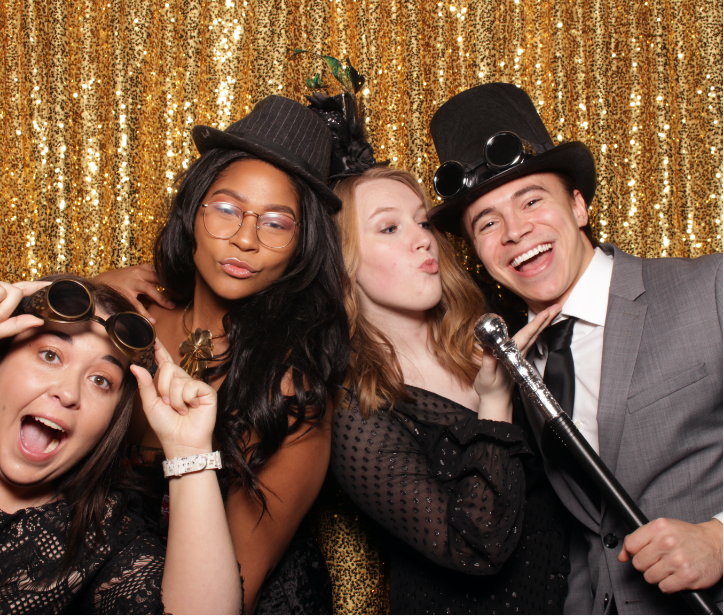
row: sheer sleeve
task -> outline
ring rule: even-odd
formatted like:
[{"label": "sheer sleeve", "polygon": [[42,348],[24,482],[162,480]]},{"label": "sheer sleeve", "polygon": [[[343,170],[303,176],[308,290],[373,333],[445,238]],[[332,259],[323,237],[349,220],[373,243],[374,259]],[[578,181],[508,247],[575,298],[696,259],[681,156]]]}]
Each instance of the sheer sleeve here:
[{"label": "sheer sleeve", "polygon": [[399,403],[393,411],[376,414],[367,419],[362,418],[357,402],[338,411],[333,423],[332,473],[359,507],[387,530],[432,561],[448,568],[471,574],[487,575],[497,572],[510,555],[520,539],[525,499],[525,481],[521,456],[530,453],[522,429],[512,424],[478,419],[472,411],[425,391],[414,404]]}]

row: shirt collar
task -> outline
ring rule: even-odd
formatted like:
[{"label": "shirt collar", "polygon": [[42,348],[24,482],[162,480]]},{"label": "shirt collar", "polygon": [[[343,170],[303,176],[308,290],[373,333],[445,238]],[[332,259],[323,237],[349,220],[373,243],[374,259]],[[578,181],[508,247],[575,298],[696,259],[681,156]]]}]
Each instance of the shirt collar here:
[{"label": "shirt collar", "polygon": [[[594,252],[594,256],[564,305],[561,312],[556,321],[560,320],[561,316],[574,317],[592,324],[604,327],[607,313],[609,291],[612,277],[613,265],[613,257],[605,254],[598,246]],[[529,323],[538,314],[529,309]]]}]

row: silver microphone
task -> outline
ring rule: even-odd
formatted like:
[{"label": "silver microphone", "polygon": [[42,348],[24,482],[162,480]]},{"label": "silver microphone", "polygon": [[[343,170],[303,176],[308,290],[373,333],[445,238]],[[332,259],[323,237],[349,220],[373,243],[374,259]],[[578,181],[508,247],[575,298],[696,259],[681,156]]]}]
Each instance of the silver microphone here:
[{"label": "silver microphone", "polygon": [[496,314],[488,313],[479,318],[474,327],[474,334],[481,344],[490,348],[496,358],[505,366],[512,377],[543,415],[546,421],[558,417],[563,411],[557,402],[547,389],[537,371],[522,356],[515,341],[509,338],[507,327],[503,319]]}]

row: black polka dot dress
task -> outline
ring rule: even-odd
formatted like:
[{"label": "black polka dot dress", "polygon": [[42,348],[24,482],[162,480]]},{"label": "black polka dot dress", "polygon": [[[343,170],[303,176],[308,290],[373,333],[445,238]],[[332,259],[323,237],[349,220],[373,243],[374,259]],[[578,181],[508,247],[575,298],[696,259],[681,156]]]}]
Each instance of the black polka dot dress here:
[{"label": "black polka dot dress", "polygon": [[333,424],[332,473],[358,506],[391,535],[387,551],[390,567],[390,596],[392,613],[561,613],[567,588],[566,577],[569,571],[567,556],[569,517],[546,478],[522,408],[517,403],[512,424],[478,419],[474,411],[426,390],[407,387],[415,402],[399,402],[394,409],[363,418],[356,403],[337,412]]}]

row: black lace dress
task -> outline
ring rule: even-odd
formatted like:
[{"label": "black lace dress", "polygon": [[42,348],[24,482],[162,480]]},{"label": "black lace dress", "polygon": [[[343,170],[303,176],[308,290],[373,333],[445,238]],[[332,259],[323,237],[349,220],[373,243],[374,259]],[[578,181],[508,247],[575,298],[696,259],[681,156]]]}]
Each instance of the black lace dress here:
[{"label": "black lace dress", "polygon": [[68,513],[64,500],[39,507],[24,509],[11,514],[0,512],[0,613],[153,614],[163,613],[161,586],[165,551],[136,511],[140,499],[132,495],[125,505],[120,493],[112,493],[108,499],[103,521],[105,540],[90,552],[78,557],[69,575],[59,577],[59,570],[67,539]]},{"label": "black lace dress", "polygon": [[393,613],[561,613],[567,589],[568,514],[558,500],[543,471],[539,456],[528,445],[529,428],[522,408],[516,403],[513,424],[478,419],[475,412],[426,390],[407,387],[416,400],[412,403],[398,403],[393,411],[376,414],[365,420],[356,405],[337,412],[333,425],[332,473],[353,500],[391,535],[389,548],[391,608]]}]

